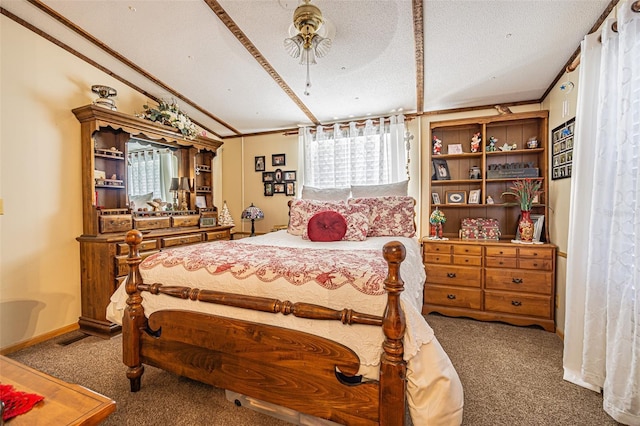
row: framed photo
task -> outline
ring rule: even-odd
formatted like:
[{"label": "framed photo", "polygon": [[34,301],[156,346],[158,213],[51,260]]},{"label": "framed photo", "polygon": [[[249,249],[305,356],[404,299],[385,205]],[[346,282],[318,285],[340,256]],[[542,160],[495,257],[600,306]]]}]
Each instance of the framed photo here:
[{"label": "framed photo", "polygon": [[264,183],[264,196],[273,196],[274,192],[274,184],[270,182],[268,183]]},{"label": "framed photo", "polygon": [[449,170],[447,162],[445,159],[436,159],[432,159],[434,169],[434,173],[433,175],[435,180],[451,180],[451,176]]},{"label": "framed photo", "polygon": [[284,181],[296,181],[296,171],[285,171],[283,176]]},{"label": "framed photo", "polygon": [[475,190],[470,190],[469,193],[469,198],[468,203],[471,204],[479,204],[480,202],[481,189],[477,189]]},{"label": "framed photo", "polygon": [[439,198],[439,193],[435,192],[434,192],[430,195],[432,195],[432,202],[437,205],[441,204],[440,197]]},{"label": "framed photo", "polygon": [[446,204],[465,204],[467,200],[467,196],[466,191],[446,191],[445,196],[446,194]]},{"label": "framed photo", "polygon": [[265,171],[265,156],[256,156],[255,159],[255,170],[256,172]]},{"label": "framed photo", "polygon": [[276,194],[280,193],[284,194],[285,192],[285,184],[283,183],[274,183],[273,186],[273,193]]},{"label": "framed photo", "polygon": [[461,154],[463,153],[462,144],[450,144],[452,145],[448,145],[448,154]]},{"label": "framed photo", "polygon": [[281,169],[276,169],[274,173],[274,181],[277,182],[282,182],[283,180],[283,173]]},{"label": "framed photo", "polygon": [[273,154],[272,157],[272,166],[282,166],[286,165],[285,159],[286,160],[285,154]]},{"label": "framed photo", "polygon": [[269,182],[274,182],[275,180],[275,173],[273,172],[263,172],[262,175],[262,181],[266,183]]},{"label": "framed photo", "polygon": [[206,202],[206,197],[202,195],[197,195],[196,197],[196,201],[195,203],[196,207],[201,208],[205,208],[207,207]]},{"label": "framed photo", "polygon": [[288,196],[294,196],[295,194],[295,182],[286,182],[285,185],[285,195]]},{"label": "framed photo", "polygon": [[[535,214],[531,214],[530,217],[534,224],[534,229],[533,242],[540,242],[540,238],[541,238],[544,225],[544,215]],[[516,241],[521,239],[520,233],[518,228],[516,231]]]}]

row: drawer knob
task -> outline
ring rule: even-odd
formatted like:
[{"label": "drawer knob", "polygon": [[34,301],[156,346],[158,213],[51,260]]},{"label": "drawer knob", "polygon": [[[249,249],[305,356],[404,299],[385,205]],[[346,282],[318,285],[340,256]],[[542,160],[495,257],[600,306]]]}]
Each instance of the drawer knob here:
[{"label": "drawer knob", "polygon": [[523,304],[519,301],[517,301],[515,300],[510,303],[514,306],[520,306]]},{"label": "drawer knob", "polygon": [[453,294],[448,294],[447,297],[448,299],[452,300],[456,299],[456,296]]},{"label": "drawer knob", "polygon": [[512,283],[517,284],[521,284],[523,283],[523,279],[521,278],[512,278]]},{"label": "drawer knob", "polygon": [[456,277],[456,273],[447,273],[447,277],[450,278],[454,278]]}]

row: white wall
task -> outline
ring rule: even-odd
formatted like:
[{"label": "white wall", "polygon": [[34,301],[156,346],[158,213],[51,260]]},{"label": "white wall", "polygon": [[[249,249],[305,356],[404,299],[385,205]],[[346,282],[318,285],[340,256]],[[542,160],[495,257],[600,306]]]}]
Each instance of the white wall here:
[{"label": "white wall", "polygon": [[4,202],[4,215],[0,217],[0,349],[10,346],[76,323],[80,314],[80,280],[79,243],[74,239],[82,233],[80,127],[71,109],[91,103],[97,97],[89,90],[92,84],[103,84],[116,88],[118,95],[116,102],[120,111],[132,114],[148,100],[109,76],[0,14],[0,33],[2,44],[0,55],[0,197]]}]

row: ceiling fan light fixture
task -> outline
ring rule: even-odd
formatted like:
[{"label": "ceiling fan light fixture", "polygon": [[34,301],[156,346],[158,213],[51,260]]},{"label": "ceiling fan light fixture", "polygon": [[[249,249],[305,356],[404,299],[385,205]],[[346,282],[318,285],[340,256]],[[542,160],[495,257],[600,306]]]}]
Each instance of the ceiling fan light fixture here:
[{"label": "ceiling fan light fixture", "polygon": [[303,0],[302,4],[299,5],[294,12],[293,19],[293,25],[298,33],[284,40],[284,47],[287,53],[294,58],[300,58],[300,65],[306,65],[307,71],[307,76],[305,90],[305,95],[309,95],[309,89],[311,85],[309,71],[309,66],[316,64],[316,57],[320,58],[325,56],[329,52],[332,43],[331,39],[317,34],[324,22],[320,9],[316,6],[310,3],[311,0]]}]

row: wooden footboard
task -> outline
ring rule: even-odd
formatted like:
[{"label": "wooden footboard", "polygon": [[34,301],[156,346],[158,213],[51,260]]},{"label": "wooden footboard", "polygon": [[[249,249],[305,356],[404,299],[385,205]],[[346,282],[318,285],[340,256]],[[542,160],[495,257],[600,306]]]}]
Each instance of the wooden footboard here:
[{"label": "wooden footboard", "polygon": [[[127,234],[129,274],[126,286],[128,298],[123,320],[123,358],[133,393],[139,390],[144,369],[143,364],[152,365],[187,377],[298,411],[348,425],[404,425],[406,398],[406,366],[402,341],[405,331],[405,321],[399,298],[404,286],[399,273],[400,264],[405,258],[405,247],[399,242],[387,243],[383,249],[383,255],[388,264],[388,274],[384,284],[389,297],[383,317],[361,313],[348,309],[336,310],[317,305],[176,286],[143,283],[138,267],[141,261],[138,250],[143,235],[134,229]],[[379,381],[360,382],[354,379],[360,365],[359,358],[351,349],[330,340],[307,333],[258,323],[187,311],[169,310],[155,312],[147,319],[141,304],[143,291],[175,297],[309,319],[341,321],[346,326],[353,324],[381,326],[385,336]]]}]

